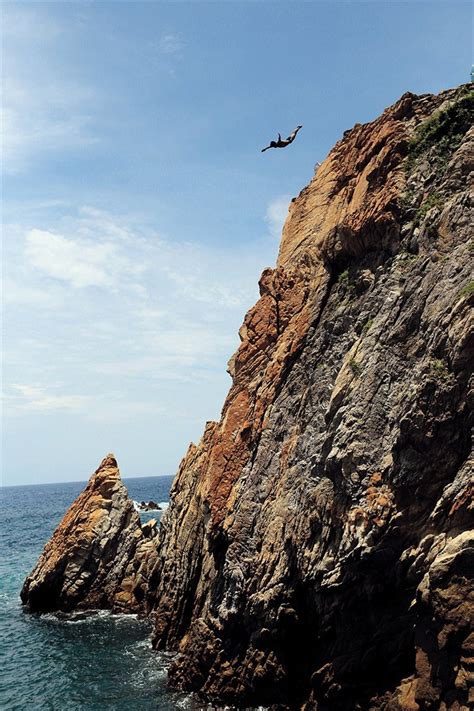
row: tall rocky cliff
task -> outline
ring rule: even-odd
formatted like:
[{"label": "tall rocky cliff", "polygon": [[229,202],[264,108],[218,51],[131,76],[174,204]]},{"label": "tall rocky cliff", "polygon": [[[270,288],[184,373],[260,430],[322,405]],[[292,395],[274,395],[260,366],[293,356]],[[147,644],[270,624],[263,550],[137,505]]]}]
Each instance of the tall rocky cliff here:
[{"label": "tall rocky cliff", "polygon": [[321,710],[467,708],[469,680],[474,661],[474,640],[468,631],[473,602],[467,576],[474,559],[468,524],[472,502],[472,467],[469,420],[469,366],[472,362],[472,243],[469,188],[473,163],[472,94],[466,86],[437,96],[405,95],[371,124],[356,126],[338,142],[309,185],[290,205],[276,268],[264,270],[260,282],[260,299],[247,315],[240,331],[241,345],[229,364],[232,383],[219,423],[209,422],[199,446],[191,445],[174,481],[171,506],[163,522],[161,546],[147,601],[155,616],[155,646],[179,650],[171,671],[171,682],[209,697],[246,705],[279,703]]},{"label": "tall rocky cliff", "polygon": [[[173,484],[170,507],[163,518],[158,537],[145,545],[139,523],[126,518],[125,539],[118,531],[106,568],[100,563],[101,531],[94,529],[94,576],[68,606],[93,606],[97,599],[88,591],[111,590],[99,600],[103,606],[137,609],[154,617],[154,647],[177,651],[170,672],[171,683],[207,698],[237,705],[329,711],[414,711],[426,709],[467,710],[474,701],[471,689],[474,668],[473,595],[472,473],[470,371],[473,357],[472,304],[474,299],[471,195],[474,160],[473,96],[467,85],[435,96],[406,95],[374,121],[345,132],[309,184],[290,205],[276,268],[262,272],[259,300],[247,315],[240,330],[241,346],[228,364],[232,382],[219,423],[208,422],[200,444],[190,446]],[[24,587],[24,600],[32,605],[32,591],[43,581],[42,601],[67,560],[54,555],[64,536],[60,533],[55,545],[54,537]],[[123,543],[133,536],[142,541],[132,550]],[[66,604],[57,595],[48,610]],[[129,510],[124,498],[119,511]]]}]

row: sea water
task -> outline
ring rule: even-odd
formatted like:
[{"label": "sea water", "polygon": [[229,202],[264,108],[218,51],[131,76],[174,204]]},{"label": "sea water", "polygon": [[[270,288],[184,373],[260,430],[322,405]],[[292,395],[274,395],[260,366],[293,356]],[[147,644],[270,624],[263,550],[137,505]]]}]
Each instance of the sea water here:
[{"label": "sea water", "polygon": [[[0,711],[63,711],[140,710],[171,711],[175,709],[200,709],[204,707],[188,696],[173,693],[167,687],[167,672],[170,656],[152,651],[150,643],[151,630],[148,622],[131,615],[113,615],[105,611],[64,615],[45,614],[40,616],[26,612],[22,607],[19,595],[24,579],[34,566],[44,546],[69,506],[84,487],[85,482],[14,487],[2,487],[0,493]],[[172,477],[145,477],[125,480],[131,498],[137,501],[167,502]],[[143,513],[144,520],[157,516],[156,512]]]}]

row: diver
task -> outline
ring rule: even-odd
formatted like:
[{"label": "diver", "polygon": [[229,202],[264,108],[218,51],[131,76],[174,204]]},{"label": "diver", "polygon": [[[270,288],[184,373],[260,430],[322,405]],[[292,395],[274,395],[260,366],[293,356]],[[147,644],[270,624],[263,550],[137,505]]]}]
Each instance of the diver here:
[{"label": "diver", "polygon": [[286,139],[281,139],[281,135],[279,133],[277,141],[271,141],[268,146],[261,150],[261,152],[264,152],[270,148],[283,148],[287,146],[294,141],[298,132],[302,127],[300,124]]}]

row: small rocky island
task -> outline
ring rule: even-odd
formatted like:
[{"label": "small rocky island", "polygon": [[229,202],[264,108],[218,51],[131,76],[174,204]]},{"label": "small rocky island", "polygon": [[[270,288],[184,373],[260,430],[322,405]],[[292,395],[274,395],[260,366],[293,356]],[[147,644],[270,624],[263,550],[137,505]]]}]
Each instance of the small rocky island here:
[{"label": "small rocky island", "polygon": [[171,685],[198,693],[202,699],[242,706],[313,711],[466,711],[473,706],[474,647],[472,573],[474,569],[472,420],[473,302],[472,173],[474,166],[473,87],[463,86],[434,96],[406,94],[374,121],[345,132],[309,184],[290,205],[276,267],[262,272],[259,301],[248,313],[240,330],[241,345],[227,367],[233,381],[219,422],[208,422],[199,445],[191,444],[174,480],[170,505],[157,529],[155,522],[142,525],[121,481],[113,455],[106,457],[56,531],[22,589],[22,601],[36,611],[105,608],[151,615],[154,626],[153,646],[177,652],[169,672]]},{"label": "small rocky island", "polygon": [[26,579],[21,592],[21,599],[33,611],[42,612],[93,609],[109,609],[115,612],[145,612],[143,603],[151,572],[157,560],[157,528],[154,519],[142,525],[140,519],[121,479],[114,455],[110,453],[91,477],[86,488],[71,506],[45,548],[33,571]]},{"label": "small rocky island", "polygon": [[159,504],[158,504],[152,500],[148,501],[149,502],[141,501],[141,502],[137,504],[137,508],[141,511],[147,512],[148,511],[160,511],[162,510]]}]

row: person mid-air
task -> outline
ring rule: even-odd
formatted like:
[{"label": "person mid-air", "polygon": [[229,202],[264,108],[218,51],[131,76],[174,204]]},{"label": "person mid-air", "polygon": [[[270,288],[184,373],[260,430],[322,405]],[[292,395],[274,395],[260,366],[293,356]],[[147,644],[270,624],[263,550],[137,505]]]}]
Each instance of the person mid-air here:
[{"label": "person mid-air", "polygon": [[286,139],[281,139],[281,135],[279,133],[277,141],[271,141],[269,145],[261,150],[261,152],[264,152],[270,148],[283,148],[287,146],[293,142],[298,132],[302,127],[300,124]]}]

